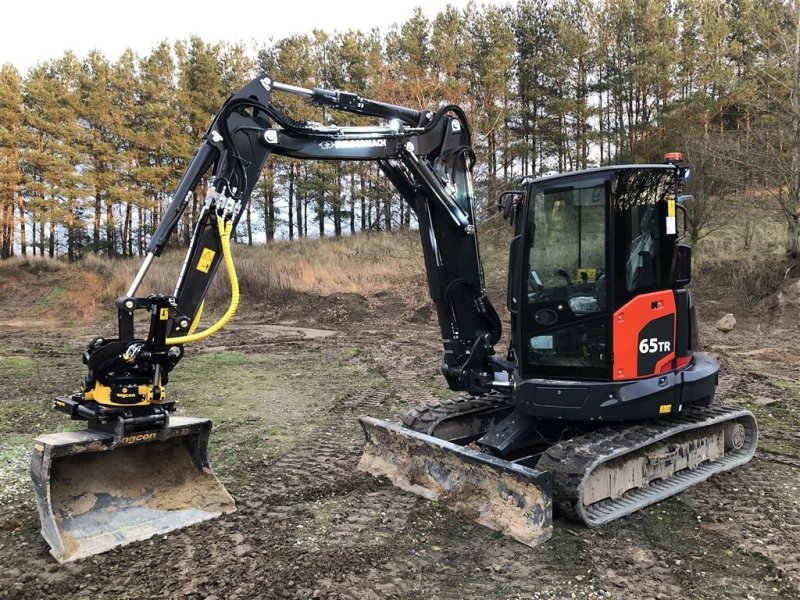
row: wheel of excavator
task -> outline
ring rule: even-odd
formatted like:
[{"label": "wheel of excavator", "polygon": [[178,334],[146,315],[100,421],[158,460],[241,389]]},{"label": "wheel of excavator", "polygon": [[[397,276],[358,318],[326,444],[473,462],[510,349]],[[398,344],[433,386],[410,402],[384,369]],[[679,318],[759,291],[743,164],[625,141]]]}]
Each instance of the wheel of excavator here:
[{"label": "wheel of excavator", "polygon": [[744,424],[737,422],[726,425],[724,432],[724,445],[726,450],[740,450],[745,445],[746,439],[746,430]]}]

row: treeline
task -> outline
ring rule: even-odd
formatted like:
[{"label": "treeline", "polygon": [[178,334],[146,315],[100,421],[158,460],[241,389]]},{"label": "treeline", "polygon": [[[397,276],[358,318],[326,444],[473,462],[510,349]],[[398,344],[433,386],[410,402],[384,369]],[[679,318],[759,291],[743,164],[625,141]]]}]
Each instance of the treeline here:
[{"label": "treeline", "polygon": [[[478,161],[475,172],[480,209],[485,216],[498,192],[517,183],[520,177],[618,162],[660,162],[663,151],[684,150],[698,169],[690,215],[695,240],[714,228],[721,198],[767,189],[782,207],[788,223],[787,252],[797,256],[800,231],[800,42],[796,1],[762,0],[525,0],[503,7],[448,8],[429,20],[420,10],[388,31],[313,32],[266,43],[254,53],[237,44],[209,44],[198,38],[159,45],[144,57],[127,50],[115,63],[96,51],[81,59],[70,52],[21,74],[11,65],[0,67],[0,257],[34,254],[77,258],[89,252],[115,256],[141,255],[178,180],[211,119],[226,97],[260,71],[290,85],[343,89],[388,102],[432,109],[445,102],[463,106],[473,122]],[[270,159],[237,232],[239,242],[332,235],[409,226],[414,218],[371,163],[300,162]],[[348,121],[347,116],[326,113],[294,96],[273,97],[295,119]],[[190,235],[195,205],[172,242],[185,245]]]}]

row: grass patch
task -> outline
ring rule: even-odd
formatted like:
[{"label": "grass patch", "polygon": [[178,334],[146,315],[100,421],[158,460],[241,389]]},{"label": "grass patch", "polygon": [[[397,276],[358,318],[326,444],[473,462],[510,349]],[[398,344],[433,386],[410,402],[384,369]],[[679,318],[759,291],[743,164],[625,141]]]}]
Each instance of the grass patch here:
[{"label": "grass patch", "polygon": [[[335,293],[354,293],[370,295],[412,282],[424,285],[424,266],[419,235],[415,230],[366,234],[340,238],[306,239],[291,241],[279,241],[263,246],[234,245],[232,251],[243,297],[258,300],[276,298],[288,291],[328,295]],[[107,281],[103,294],[108,299],[114,299],[126,289],[141,264],[141,259],[115,259],[112,269],[108,260],[92,257],[82,263]],[[184,256],[184,250],[175,249],[166,253],[153,263],[140,293],[172,293]],[[209,290],[207,299],[211,304],[227,302],[229,291],[227,278],[221,270]]]},{"label": "grass patch", "polygon": [[13,385],[17,383],[21,384],[33,377],[36,373],[39,366],[37,360],[28,357],[12,356],[4,356],[0,355],[0,382]]},{"label": "grass patch", "polygon": [[737,404],[752,411],[758,421],[759,435],[758,445],[759,449],[800,459],[800,440],[796,436],[796,424],[800,419],[800,383],[793,380],[775,376],[761,378],[759,383],[764,393],[760,395],[770,399],[775,398],[777,402],[765,405],[759,403],[757,396],[751,393],[741,395],[735,400]]},{"label": "grass patch", "polygon": [[53,286],[51,290],[44,294],[43,296],[36,300],[35,304],[39,307],[47,307],[56,303],[63,298],[65,294],[65,290],[58,286]]},{"label": "grass patch", "polygon": [[331,409],[336,401],[350,393],[384,384],[383,378],[370,369],[357,350],[331,348],[311,351],[300,350],[266,355],[223,352],[193,356],[180,365],[173,374],[169,387],[170,396],[177,400],[180,414],[211,418],[215,425],[215,432],[211,439],[215,467],[226,477],[237,477],[249,471],[248,465],[272,461],[311,435],[318,435],[330,417]]}]

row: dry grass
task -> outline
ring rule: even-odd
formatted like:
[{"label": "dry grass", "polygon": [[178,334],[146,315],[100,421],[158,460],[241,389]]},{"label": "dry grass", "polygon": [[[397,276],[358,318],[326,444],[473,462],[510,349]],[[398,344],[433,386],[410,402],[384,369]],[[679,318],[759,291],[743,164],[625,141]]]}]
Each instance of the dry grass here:
[{"label": "dry grass", "polygon": [[[243,296],[252,301],[275,299],[285,292],[295,291],[323,295],[338,293],[354,293],[366,295],[387,291],[412,282],[423,283],[424,267],[418,233],[410,231],[389,233],[375,233],[345,238],[307,239],[290,242],[282,240],[266,246],[233,246],[233,256]],[[141,264],[140,259],[110,260],[90,257],[81,264],[101,274],[107,283],[104,293],[107,299],[112,299],[124,293]],[[155,260],[139,293],[172,293],[185,253],[174,249]],[[227,301],[229,290],[224,272],[220,271],[209,293],[208,300],[213,303]]]},{"label": "dry grass", "polygon": [[[352,237],[279,241],[267,246],[234,245],[233,252],[244,301],[250,304],[266,301],[290,301],[288,294],[295,292],[323,296],[339,293],[352,293],[368,297],[388,292],[403,299],[412,298],[416,307],[427,297],[424,265],[418,231],[395,231],[358,235]],[[707,298],[727,298],[748,309],[755,309],[781,286],[789,266],[784,254],[785,224],[774,209],[763,204],[752,213],[752,240],[749,248],[744,247],[744,215],[734,210],[726,226],[700,241],[694,249],[694,289]],[[31,315],[70,314],[79,319],[91,319],[100,311],[113,310],[113,300],[125,292],[142,262],[139,258],[110,260],[91,256],[75,264],[37,258],[14,258],[0,263],[0,307],[11,308]],[[504,314],[509,243],[512,233],[508,225],[495,218],[479,227],[481,250],[489,296],[496,308]],[[139,293],[172,293],[184,256],[182,249],[167,252],[155,261]],[[228,305],[229,287],[225,273],[219,273],[208,295],[210,311]],[[788,275],[793,278],[800,276],[795,267]]]},{"label": "dry grass", "polygon": [[[344,293],[357,294],[367,298],[382,294],[390,294],[405,304],[417,307],[428,299],[424,261],[418,231],[394,231],[363,234],[350,237],[280,241],[264,246],[233,245],[233,256],[242,292],[243,306],[257,305],[261,302],[293,302],[291,295],[295,293],[325,296]],[[124,294],[142,263],[141,258],[117,259],[91,256],[72,264],[59,260],[14,258],[0,264],[0,307],[13,307],[26,314],[40,316],[45,310],[55,318],[68,314],[82,320],[97,318],[98,313],[113,313],[115,299]],[[509,231],[481,230],[481,245],[490,295],[497,305],[504,304]],[[172,294],[185,256],[183,249],[175,249],[166,252],[154,262],[137,294]],[[224,271],[219,271],[207,296],[209,317],[225,309],[229,299],[229,285]],[[19,297],[20,290],[30,290],[29,298]],[[60,289],[56,295],[49,293],[54,286]],[[42,308],[32,312],[27,308],[35,305]]]},{"label": "dry grass", "polygon": [[800,273],[787,272],[791,264],[785,254],[785,239],[786,225],[776,208],[765,202],[750,212],[751,241],[748,248],[745,244],[746,232],[746,214],[734,210],[727,218],[727,224],[699,242],[693,250],[694,270],[694,285],[710,295],[731,300],[750,310],[756,309],[760,303],[778,291],[787,275],[797,277]]}]

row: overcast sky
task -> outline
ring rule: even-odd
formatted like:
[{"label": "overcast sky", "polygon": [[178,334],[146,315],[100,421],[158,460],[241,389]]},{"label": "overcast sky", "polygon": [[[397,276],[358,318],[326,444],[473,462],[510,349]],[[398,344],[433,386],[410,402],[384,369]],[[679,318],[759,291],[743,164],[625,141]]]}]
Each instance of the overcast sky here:
[{"label": "overcast sky", "polygon": [[[297,33],[309,33],[316,28],[328,31],[354,29],[369,30],[376,26],[385,32],[393,23],[400,23],[410,17],[416,5],[421,5],[425,14],[431,17],[449,4],[461,8],[467,5],[467,0],[427,0],[420,2],[365,0],[261,0],[249,1],[192,0],[136,0],[129,2],[110,0],[10,0],[0,10],[3,20],[0,38],[0,63],[11,63],[23,73],[38,62],[61,56],[65,50],[73,50],[81,59],[92,49],[97,49],[114,61],[128,47],[143,56],[159,41],[185,39],[196,33],[208,42],[226,41],[258,44]],[[481,0],[475,4],[509,4],[512,0]]]}]

